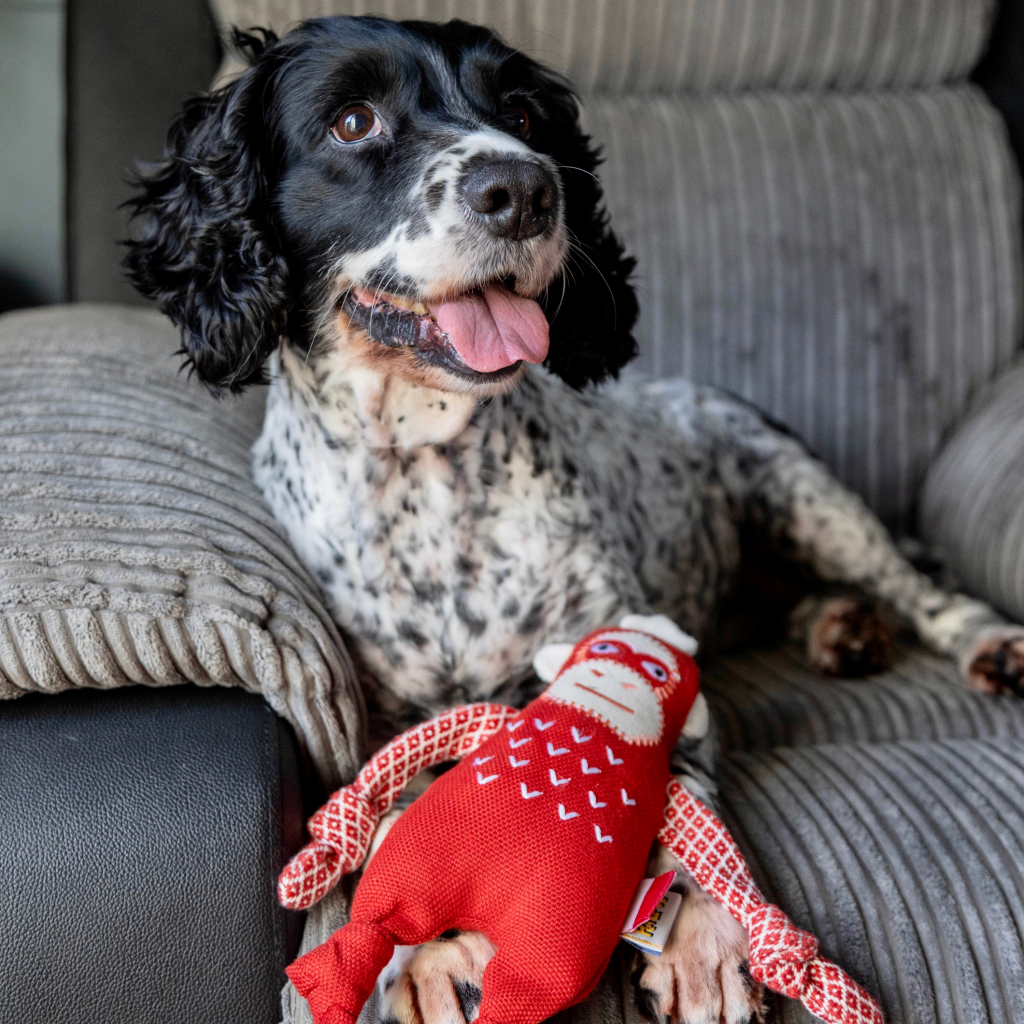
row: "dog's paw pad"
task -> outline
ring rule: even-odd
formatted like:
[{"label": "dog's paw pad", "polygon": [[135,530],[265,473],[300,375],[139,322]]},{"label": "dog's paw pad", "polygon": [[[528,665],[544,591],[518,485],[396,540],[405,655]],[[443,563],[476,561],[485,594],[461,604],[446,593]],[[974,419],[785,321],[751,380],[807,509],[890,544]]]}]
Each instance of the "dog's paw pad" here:
[{"label": "dog's paw pad", "polygon": [[435,940],[416,947],[397,947],[394,956],[377,981],[380,1001],[379,1019],[390,1024],[468,1024],[477,1018],[482,994],[482,981],[484,969],[496,950],[493,944],[481,933],[452,931],[444,933]]},{"label": "dog's paw pad", "polygon": [[870,602],[851,597],[841,596],[825,600],[808,626],[807,641],[807,656],[812,666],[822,673],[842,677],[861,677],[881,671],[890,663],[891,635],[876,606]]},{"label": "dog's paw pad", "polygon": [[765,1012],[764,988],[751,978],[747,958],[748,943],[745,931],[720,904],[704,893],[697,891],[686,895],[668,943],[659,958],[637,953],[632,976],[638,1011],[653,1024],[745,1024],[763,1021]]},{"label": "dog's paw pad", "polygon": [[1007,627],[987,632],[974,648],[968,660],[965,672],[969,686],[974,690],[991,694],[1012,693],[1024,697],[1024,631],[1019,627]]}]

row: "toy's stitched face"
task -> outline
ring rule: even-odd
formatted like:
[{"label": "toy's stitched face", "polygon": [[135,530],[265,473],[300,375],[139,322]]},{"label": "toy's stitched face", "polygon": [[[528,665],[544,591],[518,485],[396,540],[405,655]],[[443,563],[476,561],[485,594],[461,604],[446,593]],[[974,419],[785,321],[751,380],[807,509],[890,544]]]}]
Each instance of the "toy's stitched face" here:
[{"label": "toy's stitched face", "polygon": [[660,740],[664,729],[663,704],[679,686],[680,674],[676,660],[669,648],[650,635],[621,629],[609,629],[589,637],[577,647],[545,695],[561,703],[576,706],[601,719],[629,743],[654,744]]}]

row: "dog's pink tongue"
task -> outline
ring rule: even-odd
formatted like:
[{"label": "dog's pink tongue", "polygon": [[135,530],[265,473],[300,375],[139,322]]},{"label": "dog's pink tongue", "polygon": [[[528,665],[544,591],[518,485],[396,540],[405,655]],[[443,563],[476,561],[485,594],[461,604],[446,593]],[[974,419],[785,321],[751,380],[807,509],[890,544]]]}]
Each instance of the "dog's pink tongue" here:
[{"label": "dog's pink tongue", "polygon": [[517,296],[500,284],[491,283],[480,292],[472,293],[434,307],[431,311],[442,330],[446,333],[461,359],[471,368],[479,372],[489,373],[511,365],[520,360],[538,364],[546,358],[549,345],[549,325],[539,305],[533,300]]}]

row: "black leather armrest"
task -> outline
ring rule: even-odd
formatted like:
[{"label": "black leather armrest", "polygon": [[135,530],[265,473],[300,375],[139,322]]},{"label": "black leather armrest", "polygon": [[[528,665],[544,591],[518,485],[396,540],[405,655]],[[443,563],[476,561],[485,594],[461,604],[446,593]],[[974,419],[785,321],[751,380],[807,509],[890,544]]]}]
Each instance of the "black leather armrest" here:
[{"label": "black leather armrest", "polygon": [[279,908],[275,898],[275,878],[284,860],[301,844],[303,815],[295,740],[260,698],[239,691],[185,686],[159,690],[140,688],[27,697],[0,705],[0,1023],[5,1024],[213,1024],[277,1022],[283,968],[296,952],[301,921]]}]

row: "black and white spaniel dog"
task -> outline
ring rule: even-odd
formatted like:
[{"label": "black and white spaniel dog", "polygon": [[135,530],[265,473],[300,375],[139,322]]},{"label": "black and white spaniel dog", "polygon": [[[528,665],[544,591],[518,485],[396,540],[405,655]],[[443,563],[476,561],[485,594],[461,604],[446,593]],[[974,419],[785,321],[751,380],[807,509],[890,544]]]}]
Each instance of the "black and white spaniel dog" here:
[{"label": "black and white spaniel dog", "polygon": [[[526,701],[536,683],[531,659],[547,643],[572,640],[629,612],[665,613],[700,640],[710,642],[748,550],[858,592],[804,606],[809,652],[817,666],[841,674],[872,668],[884,646],[863,601],[885,601],[934,649],[959,659],[968,684],[986,690],[1019,690],[1024,672],[1024,633],[979,602],[940,590],[903,559],[879,522],[790,436],[733,397],[679,380],[596,389],[635,355],[632,264],[607,223],[595,170],[598,156],[579,125],[576,101],[564,81],[478,26],[329,17],[304,23],[286,36],[237,34],[252,60],[248,70],[219,92],[191,100],[172,129],[166,159],[143,174],[135,202],[140,228],[126,261],[133,279],[182,329],[185,359],[204,382],[222,391],[270,381],[264,430],[254,450],[255,479],[301,557],[317,576],[357,660],[379,733],[392,732],[455,703],[487,699]],[[664,956],[635,964],[639,1008],[658,1023],[745,1022],[762,1014],[762,995],[745,970],[746,935],[715,902],[691,890]],[[385,1016],[406,1024],[453,1024],[474,1018],[482,970],[494,949],[482,934],[465,933],[399,952],[381,983]],[[676,762],[688,785],[714,800],[708,738],[684,738]]]}]

